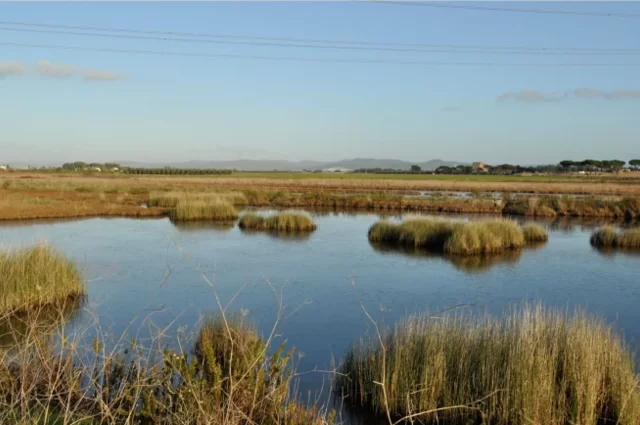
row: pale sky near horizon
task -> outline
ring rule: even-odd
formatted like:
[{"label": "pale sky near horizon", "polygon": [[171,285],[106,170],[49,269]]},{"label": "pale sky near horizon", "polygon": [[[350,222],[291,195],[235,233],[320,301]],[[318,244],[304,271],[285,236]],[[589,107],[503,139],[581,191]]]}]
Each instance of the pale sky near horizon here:
[{"label": "pale sky near horizon", "polygon": [[[640,2],[454,3],[460,5],[625,14],[636,16],[616,17],[409,6],[368,2],[198,3],[0,3],[0,163],[128,160],[154,162],[243,159],[334,160],[357,157],[392,158],[418,162],[436,158],[460,161],[482,160],[491,163],[555,163],[563,159],[603,158],[628,160],[640,156]],[[265,37],[458,46],[487,46],[473,53],[456,47],[432,47],[429,52],[400,51],[398,45],[383,49],[333,49],[337,44],[296,42],[304,47],[286,47],[263,44],[288,44],[292,41],[268,41]],[[134,36],[164,38],[173,36],[130,32],[118,34],[68,28],[19,25],[24,23],[259,37],[255,38],[199,38],[202,42],[130,38]],[[124,53],[113,50],[178,52],[184,56]],[[525,50],[521,47],[571,48],[567,51]],[[496,54],[504,46],[519,46],[508,54]],[[326,62],[291,60],[286,58],[333,59]],[[199,54],[232,55],[236,57],[206,57]],[[219,40],[254,44],[220,44]],[[110,36],[86,36],[88,32]]]}]

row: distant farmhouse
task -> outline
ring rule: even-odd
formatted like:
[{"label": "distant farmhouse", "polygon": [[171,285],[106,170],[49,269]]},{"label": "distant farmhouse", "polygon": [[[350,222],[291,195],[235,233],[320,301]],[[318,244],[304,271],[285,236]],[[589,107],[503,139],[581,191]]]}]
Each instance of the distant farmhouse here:
[{"label": "distant farmhouse", "polygon": [[7,171],[8,169],[8,165],[0,165],[0,171]]},{"label": "distant farmhouse", "polygon": [[472,168],[473,172],[478,172],[487,173],[489,170],[488,166],[484,163],[482,162],[473,162],[472,164]]},{"label": "distant farmhouse", "polygon": [[353,171],[353,170],[346,168],[336,167],[332,167],[330,168],[322,169],[323,172],[338,172],[345,173]]}]

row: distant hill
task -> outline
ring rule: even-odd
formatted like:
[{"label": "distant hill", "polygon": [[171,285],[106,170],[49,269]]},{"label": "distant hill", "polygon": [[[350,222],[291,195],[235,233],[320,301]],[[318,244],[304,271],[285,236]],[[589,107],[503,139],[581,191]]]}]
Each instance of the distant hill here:
[{"label": "distant hill", "polygon": [[388,159],[356,158],[331,162],[309,161],[263,160],[241,160],[219,161],[192,161],[169,163],[147,163],[128,161],[114,161],[124,166],[151,168],[168,166],[178,168],[199,168],[232,169],[246,171],[297,171],[336,168],[341,168],[353,170],[363,168],[377,168],[401,170],[409,170],[412,165],[417,165],[426,171],[433,170],[441,166],[452,166],[465,163],[461,162],[447,161],[436,159],[424,162],[409,162],[400,160]]}]

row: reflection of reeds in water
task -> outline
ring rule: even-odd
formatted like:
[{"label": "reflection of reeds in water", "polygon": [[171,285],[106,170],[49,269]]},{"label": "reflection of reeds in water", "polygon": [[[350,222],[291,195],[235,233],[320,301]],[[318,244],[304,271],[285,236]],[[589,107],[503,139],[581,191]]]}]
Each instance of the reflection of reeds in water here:
[{"label": "reflection of reeds in water", "polygon": [[[404,256],[417,259],[434,260],[442,259],[450,263],[457,269],[469,274],[476,274],[485,272],[496,266],[514,265],[518,263],[522,255],[522,251],[509,251],[499,254],[471,256],[460,256],[439,254],[427,250],[405,246],[394,246],[370,242],[371,247],[377,252],[386,255],[395,255]],[[527,244],[527,249],[531,246]]]},{"label": "reflection of reeds in water", "polygon": [[74,299],[70,299],[58,306],[43,306],[35,309],[20,311],[22,312],[8,313],[0,317],[0,350],[10,349],[22,343],[29,338],[37,337],[40,335],[48,335],[55,334],[57,330],[73,320],[79,313],[86,301],[86,297],[79,297]]},{"label": "reflection of reeds in water", "polygon": [[312,232],[291,232],[271,230],[260,230],[252,229],[240,228],[241,232],[246,235],[251,236],[265,235],[271,238],[279,240],[294,242],[302,242],[307,240],[311,238]]},{"label": "reflection of reeds in water", "polygon": [[172,221],[172,223],[176,229],[177,229],[181,232],[205,232],[209,231],[218,232],[227,232],[235,227],[235,221]]}]

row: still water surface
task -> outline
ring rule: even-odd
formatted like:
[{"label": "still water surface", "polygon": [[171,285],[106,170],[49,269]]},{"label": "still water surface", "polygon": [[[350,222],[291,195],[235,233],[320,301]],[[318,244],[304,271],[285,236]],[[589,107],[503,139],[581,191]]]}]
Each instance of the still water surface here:
[{"label": "still water surface", "polygon": [[[640,343],[640,256],[624,254],[604,255],[590,247],[589,238],[592,227],[578,221],[547,223],[550,238],[546,245],[492,261],[452,260],[436,256],[418,256],[371,247],[367,239],[367,229],[380,217],[375,214],[314,214],[319,230],[303,238],[283,238],[267,233],[244,233],[236,227],[202,224],[173,225],[169,220],[100,219],[50,222],[17,222],[0,224],[0,245],[12,247],[43,240],[50,241],[80,263],[89,281],[88,310],[98,318],[101,328],[115,335],[147,334],[150,328],[168,327],[167,342],[179,327],[194,331],[202,315],[218,311],[213,287],[229,311],[247,315],[264,334],[269,332],[277,315],[281,296],[285,315],[278,329],[278,336],[297,348],[297,370],[330,369],[332,357],[339,361],[349,344],[371,329],[360,305],[360,301],[378,322],[390,324],[410,312],[440,309],[460,304],[473,304],[476,311],[502,312],[505,307],[525,301],[542,301],[546,305],[570,308],[580,306],[604,317],[622,331],[637,352]],[[317,391],[328,377],[320,372],[301,375],[300,389],[305,393]],[[74,320],[95,320],[87,312]]]}]

